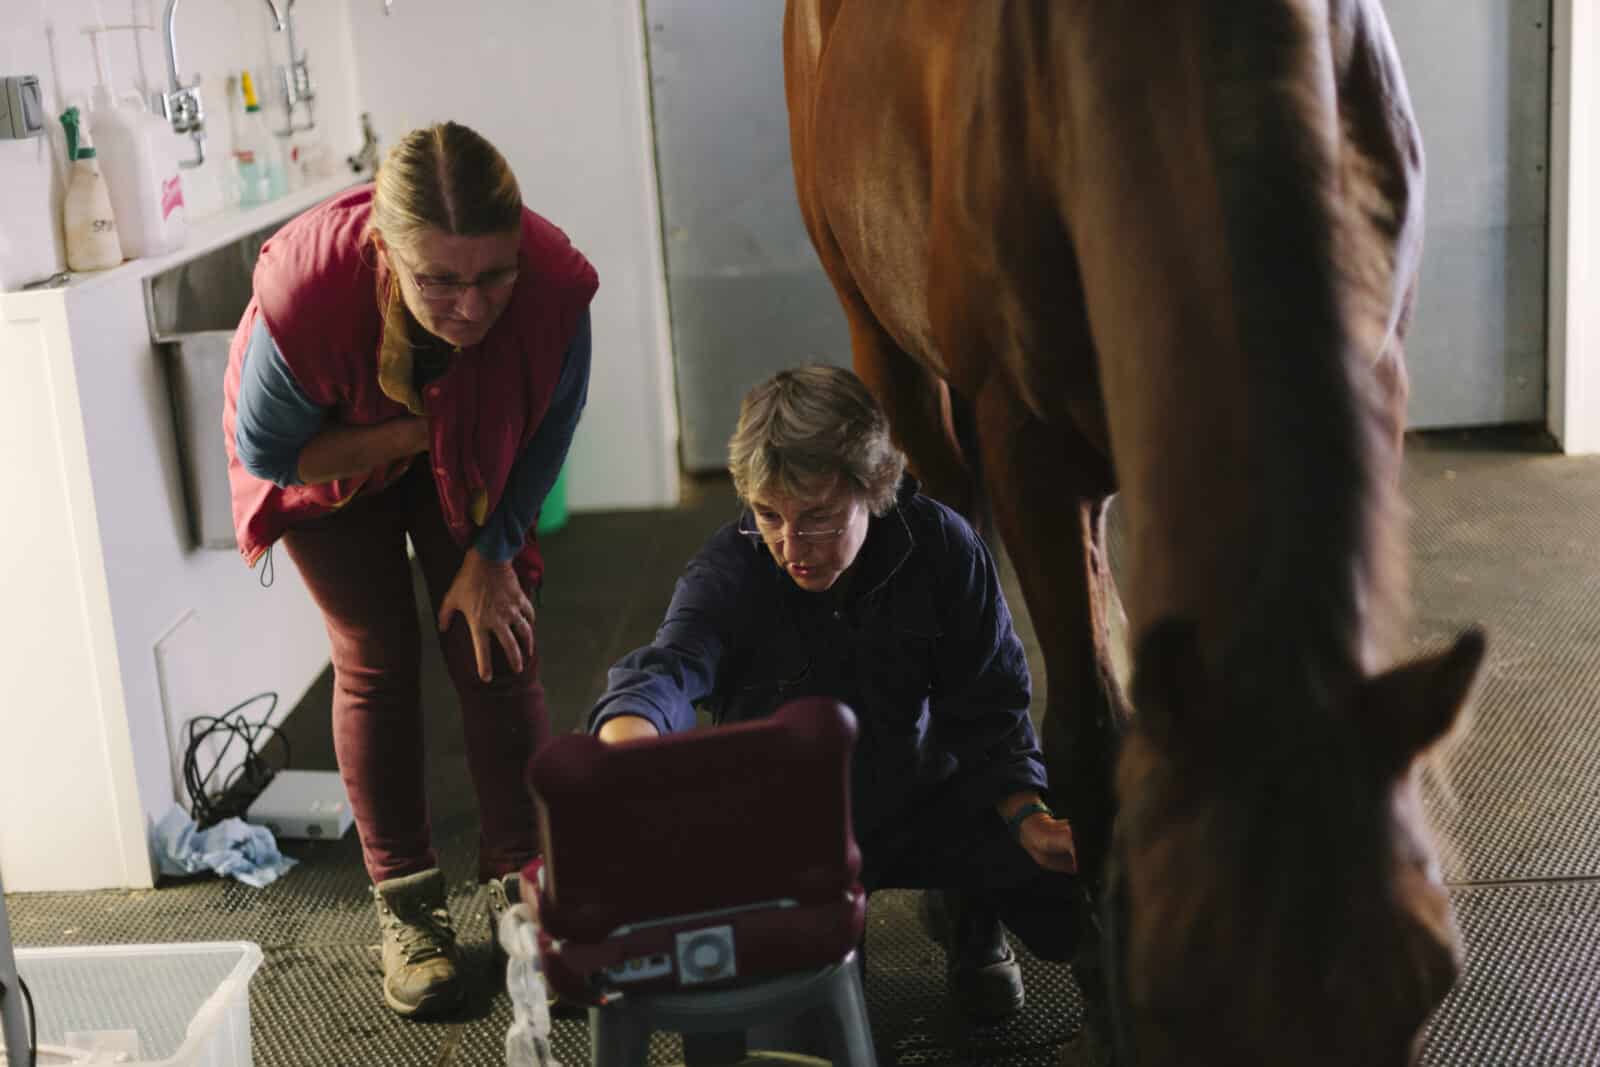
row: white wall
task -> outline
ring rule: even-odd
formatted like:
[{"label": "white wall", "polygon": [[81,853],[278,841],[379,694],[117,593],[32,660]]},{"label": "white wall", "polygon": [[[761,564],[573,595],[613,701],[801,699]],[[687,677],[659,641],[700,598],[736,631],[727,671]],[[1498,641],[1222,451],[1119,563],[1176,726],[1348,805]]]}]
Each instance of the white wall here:
[{"label": "white wall", "polygon": [[[145,330],[140,278],[126,269],[58,291],[0,296],[0,350],[18,364],[10,383],[17,402],[0,438],[0,497],[13,502],[0,526],[0,577],[8,609],[0,633],[0,810],[26,817],[0,818],[0,863],[8,890],[68,890],[152,885],[145,831],[178,797],[174,774],[183,724],[195,716],[220,714],[259,691],[276,691],[278,722],[326,667],[328,651],[321,618],[285,553],[276,551],[276,582],[267,590],[233,551],[191,550],[164,376]],[[247,713],[251,723],[266,718],[264,703]]]},{"label": "white wall", "polygon": [[149,885],[151,876],[143,842],[143,819],[138,805],[125,802],[138,788],[129,727],[109,710],[122,708],[122,686],[89,473],[89,458],[75,414],[79,404],[78,381],[71,367],[69,329],[66,319],[45,306],[31,313],[0,314],[0,347],[10,363],[8,389],[27,401],[0,423],[0,486],[8,500],[8,521],[0,526],[0,587],[9,610],[0,628],[0,812],[0,868],[9,890]]},{"label": "white wall", "polygon": [[1552,12],[1554,36],[1551,63],[1551,141],[1549,323],[1550,373],[1549,426],[1566,453],[1600,453],[1600,306],[1595,287],[1595,257],[1600,248],[1600,211],[1596,211],[1595,192],[1600,170],[1595,153],[1600,145],[1600,80],[1594,68],[1600,61],[1600,24],[1594,0],[1553,0]]},{"label": "white wall", "polygon": [[587,409],[568,466],[569,503],[574,510],[674,506],[678,503],[677,428],[640,0],[397,0],[387,16],[380,0],[347,0],[360,100],[372,114],[386,148],[409,129],[449,118],[477,128],[505,153],[519,180],[527,205],[559,225],[596,266],[602,283],[593,308],[594,364]]},{"label": "white wall", "polygon": [[[89,39],[79,31],[86,25],[160,22],[165,0],[5,0],[0,9],[0,73],[38,75],[52,132],[49,138],[0,143],[0,263],[0,291],[65,269],[60,220],[66,155],[57,117],[71,103],[86,109],[96,77]],[[286,62],[286,39],[274,30],[265,0],[179,0],[176,18],[180,74],[187,84],[199,72],[207,118],[207,165],[185,172],[185,193],[192,217],[214,214],[225,206],[226,158],[232,145],[226,82],[245,68],[251,69],[273,127],[281,126],[282,111],[273,104],[274,65]],[[298,43],[306,50],[317,92],[316,123],[340,159],[359,145],[359,123],[348,57],[348,24],[341,1],[300,0],[293,11]],[[155,32],[105,34],[109,78],[118,91],[166,88],[165,27]],[[188,137],[180,138],[185,159],[192,155]]]}]

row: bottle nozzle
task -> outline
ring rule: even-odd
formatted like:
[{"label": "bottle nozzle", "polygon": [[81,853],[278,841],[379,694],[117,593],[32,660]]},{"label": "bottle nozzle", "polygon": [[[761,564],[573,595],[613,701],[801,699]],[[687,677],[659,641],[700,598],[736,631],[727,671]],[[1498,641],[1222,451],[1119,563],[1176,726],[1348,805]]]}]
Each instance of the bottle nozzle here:
[{"label": "bottle nozzle", "polygon": [[59,118],[64,128],[67,145],[68,162],[76,161],[79,157],[79,142],[80,132],[79,127],[80,115],[79,110],[75,105],[66,109]]}]

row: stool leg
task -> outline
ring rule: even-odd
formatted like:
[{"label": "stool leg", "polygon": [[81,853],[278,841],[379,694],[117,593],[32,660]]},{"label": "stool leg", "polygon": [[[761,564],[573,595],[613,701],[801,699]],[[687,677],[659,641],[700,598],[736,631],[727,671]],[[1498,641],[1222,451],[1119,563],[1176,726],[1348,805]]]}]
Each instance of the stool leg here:
[{"label": "stool leg", "polygon": [[876,1067],[877,1063],[859,968],[853,963],[839,969],[830,984],[825,1009],[829,1018],[828,1032],[831,1057],[836,1067]]},{"label": "stool leg", "polygon": [[649,1020],[630,1010],[626,998],[619,1002],[603,1007],[589,1007],[589,1015],[591,1052],[590,1067],[647,1067],[650,1033]]},{"label": "stool leg", "polygon": [[748,1050],[745,1034],[740,1031],[726,1032],[681,1032],[685,1067],[701,1067],[719,1064],[739,1064],[747,1058]]},{"label": "stool leg", "polygon": [[828,1055],[830,1046],[826,1035],[832,1021],[819,1008],[802,1011],[796,1015],[751,1026],[747,1032],[749,1047],[760,1051],[789,1053],[815,1057]]}]

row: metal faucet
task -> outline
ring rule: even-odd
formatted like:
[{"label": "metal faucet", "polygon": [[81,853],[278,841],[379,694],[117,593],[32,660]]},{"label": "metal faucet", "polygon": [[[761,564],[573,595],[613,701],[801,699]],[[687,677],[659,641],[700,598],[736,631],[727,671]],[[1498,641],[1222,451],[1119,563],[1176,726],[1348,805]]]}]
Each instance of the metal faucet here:
[{"label": "metal faucet", "polygon": [[[169,86],[167,91],[158,95],[159,103],[175,133],[188,133],[195,143],[195,158],[179,162],[181,166],[188,169],[197,168],[205,162],[205,117],[198,73],[191,85],[183,85],[178,72],[177,48],[175,23],[178,0],[166,0],[164,19],[166,30],[166,55]],[[265,0],[274,20],[275,28],[281,32],[286,24],[275,0]]]},{"label": "metal faucet", "polygon": [[[278,68],[281,92],[286,108],[286,127],[275,132],[277,136],[284,137],[315,128],[314,104],[316,93],[309,71],[307,53],[298,49],[294,30],[293,17],[294,0],[285,0],[285,17],[279,22],[287,38],[289,64]],[[304,104],[307,117],[304,126],[295,123],[295,109]]]},{"label": "metal faucet", "polygon": [[347,162],[354,173],[374,173],[380,162],[380,144],[372,123],[370,112],[361,112],[361,123],[363,142],[356,154],[346,157]]},{"label": "metal faucet", "polygon": [[187,168],[197,168],[205,162],[204,110],[200,90],[200,79],[198,75],[192,85],[186,86],[181,82],[178,72],[175,17],[178,0],[167,0],[164,15],[167,45],[166,53],[169,89],[158,96],[161,107],[176,133],[189,133],[195,144],[195,159],[181,161],[180,166]]}]

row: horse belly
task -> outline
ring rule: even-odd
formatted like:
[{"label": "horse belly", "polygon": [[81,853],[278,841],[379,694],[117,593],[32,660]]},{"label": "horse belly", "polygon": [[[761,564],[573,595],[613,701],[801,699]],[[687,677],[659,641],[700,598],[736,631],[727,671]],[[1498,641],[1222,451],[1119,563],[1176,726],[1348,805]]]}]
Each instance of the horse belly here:
[{"label": "horse belly", "polygon": [[830,164],[821,198],[829,227],[850,270],[850,279],[879,323],[902,350],[943,379],[950,371],[934,339],[928,303],[928,170],[914,159],[917,152],[898,124],[887,120],[873,124],[881,131],[876,138],[862,139],[828,157]]},{"label": "horse belly", "polygon": [[843,8],[816,73],[811,184],[819,210],[848,270],[847,284],[859,291],[877,322],[900,348],[942,378],[949,370],[936,342],[928,306],[928,288],[932,176],[927,135],[929,100],[924,91],[936,58],[898,37],[891,5],[856,5]]},{"label": "horse belly", "polygon": [[[836,207],[829,207],[829,221],[848,263],[853,280],[873,314],[898,347],[941,378],[949,378],[950,369],[934,339],[927,297],[929,250],[926,190],[909,190],[891,163],[860,175],[850,191],[842,191]],[[918,191],[923,195],[919,203],[914,198]]]}]

